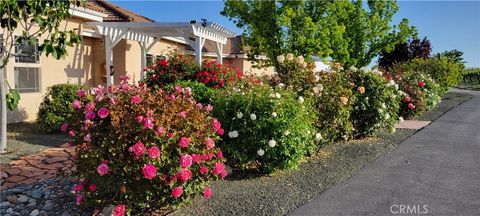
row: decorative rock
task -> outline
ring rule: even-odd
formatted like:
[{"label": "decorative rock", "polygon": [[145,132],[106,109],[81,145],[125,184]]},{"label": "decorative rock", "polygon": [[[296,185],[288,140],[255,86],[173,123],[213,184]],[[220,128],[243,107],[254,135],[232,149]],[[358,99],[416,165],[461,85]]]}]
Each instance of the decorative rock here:
[{"label": "decorative rock", "polygon": [[6,201],[0,203],[0,208],[4,208],[10,206],[10,202]]},{"label": "decorative rock", "polygon": [[11,196],[7,196],[7,200],[11,203],[15,203],[17,199],[17,196],[13,195],[9,195]]},{"label": "decorative rock", "polygon": [[28,197],[24,195],[20,195],[17,199],[18,202],[20,203],[24,203],[28,201],[30,199]]},{"label": "decorative rock", "polygon": [[30,214],[30,216],[38,216],[40,212],[38,211],[40,210],[37,209],[33,210]]},{"label": "decorative rock", "polygon": [[42,190],[40,189],[36,189],[38,190],[34,190],[32,193],[32,197],[36,199],[38,199],[42,197]]},{"label": "decorative rock", "polygon": [[47,201],[47,202],[43,208],[43,210],[47,211],[51,211],[53,208],[53,203]]}]

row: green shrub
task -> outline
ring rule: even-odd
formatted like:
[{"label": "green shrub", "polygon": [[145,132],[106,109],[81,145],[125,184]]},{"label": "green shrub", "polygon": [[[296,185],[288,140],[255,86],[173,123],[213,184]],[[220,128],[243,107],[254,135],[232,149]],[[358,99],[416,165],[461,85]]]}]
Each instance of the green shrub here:
[{"label": "green shrub", "polygon": [[349,70],[348,75],[354,84],[352,90],[354,93],[356,99],[353,105],[354,108],[349,119],[353,123],[354,131],[354,136],[358,138],[373,135],[379,130],[384,128],[393,131],[397,123],[398,117],[398,112],[401,98],[398,91],[398,85],[386,82],[388,81],[377,73],[371,72],[367,72],[360,70],[350,71]]},{"label": "green shrub", "polygon": [[208,87],[204,84],[196,81],[179,81],[172,84],[167,85],[165,88],[167,90],[172,90],[177,86],[179,86],[185,88],[189,87],[192,91],[192,96],[195,100],[197,102],[204,104],[211,104],[213,98],[215,94],[218,90],[214,89],[215,88]]},{"label": "green shrub", "polygon": [[462,71],[463,65],[450,61],[445,57],[434,57],[436,58],[422,59],[415,59],[401,65],[403,72],[411,71],[409,72],[423,73],[428,75],[435,80],[436,83],[440,85],[442,95],[447,91],[449,87],[453,87],[457,85],[461,81],[462,77]]},{"label": "green shrub", "polygon": [[75,174],[81,181],[73,188],[77,195],[77,203],[89,209],[100,208],[113,204],[120,209],[125,209],[131,215],[142,215],[153,209],[180,205],[194,196],[203,194],[206,199],[211,195],[211,189],[207,186],[210,181],[224,178],[227,174],[224,164],[225,160],[221,151],[218,147],[219,134],[222,129],[220,123],[209,114],[210,109],[196,106],[188,89],[176,89],[172,92],[168,91],[155,92],[145,88],[127,84],[127,78],[123,77],[119,87],[111,88],[109,94],[104,94],[103,88],[96,88],[94,96],[85,96],[81,94],[75,99],[75,111],[70,124],[65,124],[60,128],[69,134],[71,143],[76,146]]},{"label": "green shrub", "polygon": [[222,122],[225,129],[222,144],[222,148],[231,165],[243,168],[255,166],[262,172],[271,172],[275,170],[296,168],[306,155],[310,153],[315,149],[314,138],[316,134],[314,124],[316,118],[311,100],[299,98],[289,91],[279,89],[275,90],[268,86],[257,86],[247,88],[238,88],[221,92],[215,97],[213,114]]},{"label": "green shrub", "polygon": [[409,71],[410,70],[403,71],[403,65],[395,65],[392,69],[389,74],[386,75],[387,79],[391,80],[390,83],[398,83],[401,93],[401,101],[399,115],[405,118],[413,118],[420,115],[424,112],[433,109],[440,101],[444,90],[427,74],[421,72]]},{"label": "green shrub", "polygon": [[48,132],[53,132],[58,131],[61,124],[69,120],[73,112],[73,108],[71,104],[75,98],[77,91],[81,88],[79,85],[69,84],[57,84],[48,88],[46,94],[43,99],[42,103],[40,105],[36,120],[39,126],[43,131]]},{"label": "green shrub", "polygon": [[322,87],[320,95],[315,97],[316,108],[318,112],[318,117],[317,126],[323,135],[323,144],[329,144],[340,139],[346,140],[352,137],[353,126],[350,121],[350,117],[352,110],[352,106],[355,102],[355,97],[352,92],[353,85],[343,73],[327,72],[321,72],[319,84],[320,83]]}]

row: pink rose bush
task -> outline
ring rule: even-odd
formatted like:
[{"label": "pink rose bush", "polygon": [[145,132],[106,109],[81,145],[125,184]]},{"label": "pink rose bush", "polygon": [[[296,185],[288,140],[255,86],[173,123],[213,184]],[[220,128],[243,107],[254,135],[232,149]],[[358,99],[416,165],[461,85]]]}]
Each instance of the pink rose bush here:
[{"label": "pink rose bush", "polygon": [[213,110],[213,106],[196,102],[192,97],[192,89],[179,87],[171,91],[151,91],[142,84],[134,85],[128,83],[128,78],[122,77],[120,85],[114,85],[107,89],[96,87],[91,96],[82,90],[71,103],[74,109],[71,121],[62,125],[61,130],[70,135],[69,142],[77,148],[74,156],[77,170],[72,173],[83,180],[72,189],[77,195],[77,204],[88,209],[100,209],[109,205],[115,205],[113,215],[133,215],[144,211],[146,206],[153,208],[165,206],[177,206],[195,195],[210,197],[213,193],[208,185],[210,181],[225,178],[227,173],[222,152],[216,145],[223,129],[219,121],[208,112]]}]

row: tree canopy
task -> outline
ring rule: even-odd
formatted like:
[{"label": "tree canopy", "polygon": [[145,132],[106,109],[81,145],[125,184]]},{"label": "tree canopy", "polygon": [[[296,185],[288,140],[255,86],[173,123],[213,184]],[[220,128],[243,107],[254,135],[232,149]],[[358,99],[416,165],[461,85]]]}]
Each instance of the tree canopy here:
[{"label": "tree canopy", "polygon": [[383,51],[380,54],[378,62],[379,66],[383,68],[387,69],[397,63],[401,63],[409,61],[413,59],[418,58],[424,59],[429,58],[432,49],[430,41],[425,37],[422,40],[417,38],[413,38],[406,42],[402,43],[396,44],[393,50],[389,52]]},{"label": "tree canopy", "polygon": [[391,25],[390,21],[399,8],[395,1],[388,0],[384,1],[369,1],[365,4],[361,1],[349,1],[345,0],[333,1],[317,1],[313,0],[293,1],[284,0],[274,1],[266,1],[250,0],[244,1],[226,0],[224,10],[220,13],[233,21],[239,28],[243,29],[244,45],[248,46],[248,56],[250,60],[256,61],[256,56],[264,54],[271,60],[265,64],[276,66],[275,60],[277,55],[290,52],[296,55],[302,55],[306,57],[317,56],[324,58],[330,58],[346,65],[361,67],[369,64],[371,60],[383,50],[392,50],[395,44],[406,41],[415,31],[414,27],[409,26],[407,19],[403,19],[398,25]]}]

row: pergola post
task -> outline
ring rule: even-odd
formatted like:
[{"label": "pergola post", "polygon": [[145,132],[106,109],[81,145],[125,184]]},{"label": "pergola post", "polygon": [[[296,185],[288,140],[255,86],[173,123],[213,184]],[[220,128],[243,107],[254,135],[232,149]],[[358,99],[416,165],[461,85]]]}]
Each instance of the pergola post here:
[{"label": "pergola post", "polygon": [[202,63],[202,51],[205,40],[205,38],[198,36],[197,37],[195,41],[195,56],[197,65]]},{"label": "pergola post", "polygon": [[107,83],[107,87],[112,85],[113,83],[113,74],[112,76],[111,71],[110,67],[112,66],[113,58],[113,54],[112,49],[113,49],[112,45],[112,41],[111,41],[109,36],[105,36],[104,38],[105,44],[105,51],[106,59],[105,64]]},{"label": "pergola post", "polygon": [[223,44],[221,43],[216,42],[218,43],[216,43],[217,47],[217,63],[222,64],[223,64]]},{"label": "pergola post", "polygon": [[147,53],[145,45],[145,43],[143,43],[139,42],[139,44],[141,48],[141,65],[140,76],[140,80],[143,80],[145,75],[144,74],[144,70],[146,67],[146,57]]}]

